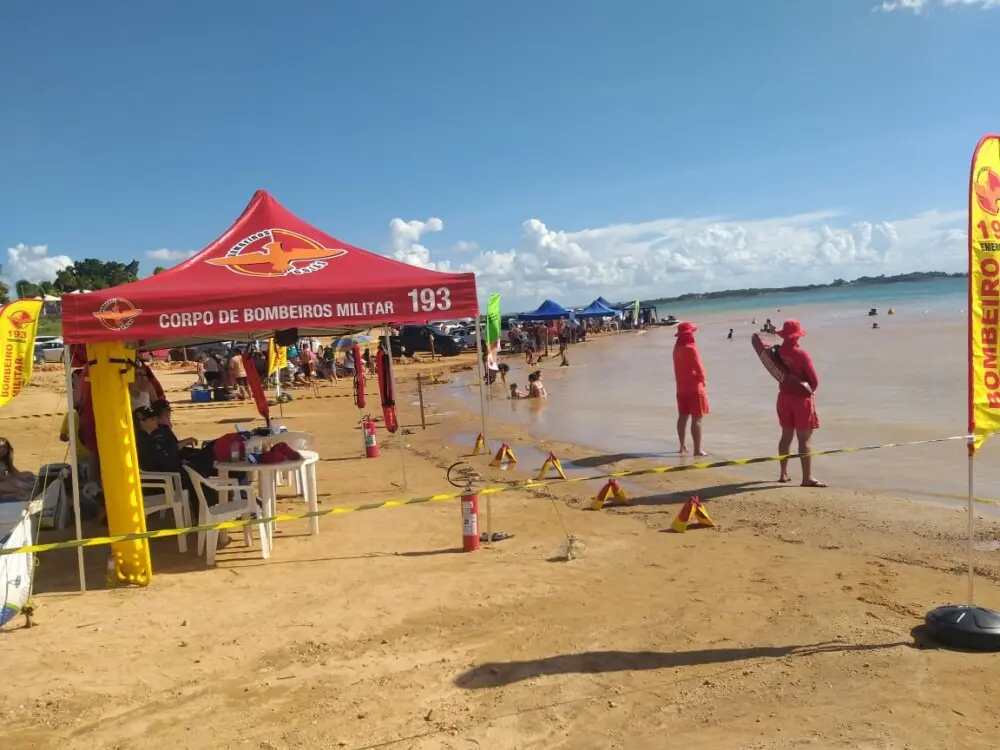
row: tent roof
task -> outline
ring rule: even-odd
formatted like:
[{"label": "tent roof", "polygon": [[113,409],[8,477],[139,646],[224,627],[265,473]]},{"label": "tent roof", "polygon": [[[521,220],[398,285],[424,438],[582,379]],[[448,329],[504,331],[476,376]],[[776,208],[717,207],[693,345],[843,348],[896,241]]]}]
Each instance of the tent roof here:
[{"label": "tent roof", "polygon": [[336,334],[388,323],[424,322],[428,319],[474,317],[479,313],[474,273],[450,274],[427,270],[345,244],[297,218],[265,191],[257,191],[241,216],[222,236],[191,258],[165,272],[113,288],[63,297],[63,333],[66,343],[124,341],[152,349],[228,339],[267,338],[280,329],[298,328],[301,335]]},{"label": "tent roof", "polygon": [[565,317],[569,314],[567,310],[556,302],[546,299],[536,310],[518,315],[519,320],[536,320],[555,319]]},{"label": "tent roof", "polygon": [[617,311],[602,303],[599,297],[589,305],[576,313],[577,317],[598,317],[613,316],[617,315]]}]

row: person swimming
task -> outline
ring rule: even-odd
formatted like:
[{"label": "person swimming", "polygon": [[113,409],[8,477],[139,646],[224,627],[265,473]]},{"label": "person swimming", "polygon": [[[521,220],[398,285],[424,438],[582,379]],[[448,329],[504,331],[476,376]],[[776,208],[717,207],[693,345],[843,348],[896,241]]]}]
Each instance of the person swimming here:
[{"label": "person swimming", "polygon": [[520,392],[516,383],[512,383],[510,386],[510,390],[509,399],[519,399],[526,398],[528,394],[524,392]]}]

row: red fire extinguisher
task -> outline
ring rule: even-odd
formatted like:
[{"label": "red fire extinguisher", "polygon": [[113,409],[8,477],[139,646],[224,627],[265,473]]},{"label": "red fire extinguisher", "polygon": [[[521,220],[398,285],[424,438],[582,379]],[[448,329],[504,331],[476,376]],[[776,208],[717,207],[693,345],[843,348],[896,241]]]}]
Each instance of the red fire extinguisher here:
[{"label": "red fire extinguisher", "polygon": [[366,458],[375,458],[379,456],[379,450],[376,437],[376,426],[370,415],[366,415],[362,422],[365,439]]},{"label": "red fire extinguisher", "polygon": [[463,552],[477,551],[480,547],[480,537],[478,523],[478,494],[468,485],[461,497],[463,532]]}]

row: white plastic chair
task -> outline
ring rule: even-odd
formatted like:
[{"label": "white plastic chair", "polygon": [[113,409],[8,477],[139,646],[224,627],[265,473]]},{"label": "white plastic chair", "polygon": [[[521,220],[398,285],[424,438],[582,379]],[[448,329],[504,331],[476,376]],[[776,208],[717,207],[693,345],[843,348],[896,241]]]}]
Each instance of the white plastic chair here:
[{"label": "white plastic chair", "polygon": [[[175,528],[188,528],[191,524],[189,498],[182,486],[180,473],[154,472],[140,472],[140,482],[142,489],[155,490],[153,494],[143,496],[144,511],[146,516],[159,512],[163,517],[167,511],[172,511]],[[181,553],[187,553],[187,543],[186,534],[177,535],[178,549]]]},{"label": "white plastic chair", "polygon": [[[189,466],[185,466],[194,486],[199,506],[199,525],[206,525],[240,519],[249,519],[256,515],[261,516],[261,510],[251,486],[239,485],[234,479],[224,483],[220,481],[209,481]],[[217,528],[209,531],[198,533],[198,555],[205,553],[208,566],[214,566],[219,533]],[[263,559],[269,559],[271,547],[267,524],[249,524],[244,527],[244,539],[247,546],[252,546],[252,527],[257,527],[261,542],[261,555]],[[204,493],[204,486],[214,490],[219,494],[219,503],[214,506],[208,506]],[[227,500],[231,495],[233,500]]]},{"label": "white plastic chair", "polygon": [[[41,527],[46,528],[62,529],[67,527],[69,511],[71,505],[65,491],[65,479],[71,474],[68,467],[59,471],[57,476],[49,476],[49,482],[44,491],[36,495],[33,500],[41,499]],[[41,490],[41,486],[36,486],[34,490]]]},{"label": "white plastic chair", "polygon": [[[309,475],[308,467],[315,464],[318,459],[318,454],[314,457],[303,455],[305,462],[298,470],[288,472],[284,475],[279,477],[279,484],[284,485],[294,480],[296,487],[296,492],[308,501]],[[289,431],[269,437],[272,443],[283,442],[296,451],[312,454],[311,448],[313,437],[310,433],[295,431]]]}]

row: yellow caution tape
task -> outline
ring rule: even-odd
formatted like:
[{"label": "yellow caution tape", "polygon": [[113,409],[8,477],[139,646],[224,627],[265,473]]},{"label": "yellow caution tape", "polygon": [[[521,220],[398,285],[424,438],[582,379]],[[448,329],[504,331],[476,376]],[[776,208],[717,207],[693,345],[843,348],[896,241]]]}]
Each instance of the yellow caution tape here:
[{"label": "yellow caution tape", "polygon": [[[173,409],[183,409],[194,408],[198,409],[231,407],[236,406],[253,406],[253,400],[232,400],[234,401],[210,402],[173,402],[171,405]],[[323,394],[319,395],[309,394],[296,395],[284,403],[291,404],[297,401],[306,400],[344,398],[353,398],[355,394],[351,393]],[[18,415],[0,415],[0,420],[19,420],[35,418],[64,417],[66,412],[57,412],[55,413],[41,413]],[[377,398],[379,393],[367,393],[366,395],[372,398]],[[180,392],[187,392],[187,388]],[[176,391],[166,391],[166,393]]]},{"label": "yellow caution tape", "polygon": [[[242,519],[186,528],[174,528],[138,533],[41,544],[0,550],[0,557],[14,554],[47,552],[52,550],[106,545],[134,540],[173,537],[183,534],[219,530],[235,529],[254,524],[286,522],[317,517],[343,515],[364,511],[401,507],[411,505],[446,501],[461,497],[465,493],[460,491],[415,498],[391,500],[349,507],[340,507],[296,514],[282,514],[269,518]],[[647,468],[579,477],[528,480],[517,484],[480,489],[474,492],[479,495],[490,495],[513,491],[519,491],[559,484],[576,483],[710,469],[766,463],[809,456],[817,457],[963,440],[967,442],[968,436],[962,435],[936,439],[824,450],[801,454],[779,455]]]}]

